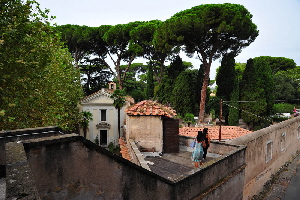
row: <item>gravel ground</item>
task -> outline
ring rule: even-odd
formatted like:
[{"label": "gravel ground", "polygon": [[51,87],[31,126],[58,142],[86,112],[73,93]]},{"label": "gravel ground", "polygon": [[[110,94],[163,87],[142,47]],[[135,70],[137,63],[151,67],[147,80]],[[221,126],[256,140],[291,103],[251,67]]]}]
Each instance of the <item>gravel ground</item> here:
[{"label": "gravel ground", "polygon": [[296,175],[297,169],[297,168],[300,164],[300,155],[298,152],[298,155],[294,158],[292,162],[286,163],[284,167],[281,168],[278,172],[278,173],[272,176],[270,181],[269,181],[265,184],[262,192],[252,198],[252,200],[280,200],[284,198],[287,189],[290,183],[292,178]]},{"label": "gravel ground", "polygon": [[0,200],[5,200],[5,196],[6,186],[5,178],[1,178],[0,181]]}]

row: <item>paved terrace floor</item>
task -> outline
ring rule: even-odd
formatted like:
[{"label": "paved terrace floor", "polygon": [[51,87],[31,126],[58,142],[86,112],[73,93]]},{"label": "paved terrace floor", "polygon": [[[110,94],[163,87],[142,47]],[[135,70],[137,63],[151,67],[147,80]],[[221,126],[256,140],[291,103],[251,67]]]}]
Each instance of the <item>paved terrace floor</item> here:
[{"label": "paved terrace floor", "polygon": [[[186,151],[181,151],[178,153],[168,153],[164,154],[161,156],[154,156],[156,157],[149,156],[145,157],[145,161],[147,161],[150,168],[152,172],[157,174],[160,176],[170,180],[176,180],[182,178],[180,177],[185,177],[195,172],[194,162],[193,162],[191,158],[192,152]],[[208,153],[205,161],[201,168],[203,168],[220,156],[216,154]]]}]

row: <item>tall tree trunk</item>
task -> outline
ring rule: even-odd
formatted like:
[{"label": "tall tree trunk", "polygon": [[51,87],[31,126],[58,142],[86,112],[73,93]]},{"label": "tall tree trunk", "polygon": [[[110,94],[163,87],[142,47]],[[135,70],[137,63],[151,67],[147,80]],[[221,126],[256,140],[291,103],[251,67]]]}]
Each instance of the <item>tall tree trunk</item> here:
[{"label": "tall tree trunk", "polygon": [[209,84],[209,78],[211,62],[207,63],[206,61],[203,62],[204,68],[204,78],[202,87],[201,92],[200,105],[200,109],[198,119],[199,123],[203,123],[204,121],[205,108],[206,104],[206,100],[207,88]]}]

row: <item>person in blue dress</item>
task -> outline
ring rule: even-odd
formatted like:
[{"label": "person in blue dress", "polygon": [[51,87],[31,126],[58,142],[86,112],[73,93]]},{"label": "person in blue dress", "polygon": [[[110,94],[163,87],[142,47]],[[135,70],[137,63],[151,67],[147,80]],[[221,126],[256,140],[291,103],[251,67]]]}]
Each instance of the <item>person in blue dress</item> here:
[{"label": "person in blue dress", "polygon": [[198,134],[196,138],[196,144],[194,148],[194,151],[192,153],[192,159],[194,162],[195,169],[196,168],[198,168],[200,163],[200,167],[202,165],[203,153],[203,147],[204,139],[204,135],[202,131],[198,131]]}]

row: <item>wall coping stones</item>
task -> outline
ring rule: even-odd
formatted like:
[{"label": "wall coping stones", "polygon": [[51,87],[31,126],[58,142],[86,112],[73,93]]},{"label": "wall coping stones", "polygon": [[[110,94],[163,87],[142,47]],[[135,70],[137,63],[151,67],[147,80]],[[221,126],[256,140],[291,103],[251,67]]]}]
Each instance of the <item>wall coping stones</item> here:
[{"label": "wall coping stones", "polygon": [[24,148],[22,143],[11,142],[6,144],[6,174],[7,172],[6,179],[6,199],[40,199],[37,190],[29,165]]}]

